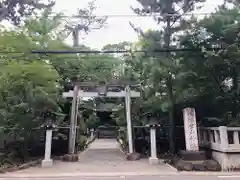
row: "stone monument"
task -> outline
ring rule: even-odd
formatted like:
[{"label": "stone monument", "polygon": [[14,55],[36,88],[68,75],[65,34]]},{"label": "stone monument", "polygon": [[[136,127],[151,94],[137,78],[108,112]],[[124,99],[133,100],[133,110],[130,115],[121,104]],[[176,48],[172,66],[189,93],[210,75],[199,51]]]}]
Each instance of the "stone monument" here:
[{"label": "stone monument", "polygon": [[181,158],[185,160],[201,161],[206,159],[205,152],[203,151],[199,151],[198,136],[196,120],[196,116],[195,109],[193,108],[185,108],[183,111],[184,126],[185,140],[186,150],[184,150],[180,151]]},{"label": "stone monument", "polygon": [[185,138],[186,150],[189,151],[199,151],[198,136],[197,129],[196,118],[195,109],[193,108],[185,108],[183,111],[184,126]]},{"label": "stone monument", "polygon": [[199,150],[198,137],[197,127],[196,120],[196,116],[195,109],[193,108],[185,108],[183,111],[185,139],[186,150],[181,150],[180,153],[180,159],[178,158],[173,161],[174,166],[179,170],[190,171],[218,171],[221,169],[219,164],[215,161],[210,159],[206,159],[206,155],[204,151]]}]

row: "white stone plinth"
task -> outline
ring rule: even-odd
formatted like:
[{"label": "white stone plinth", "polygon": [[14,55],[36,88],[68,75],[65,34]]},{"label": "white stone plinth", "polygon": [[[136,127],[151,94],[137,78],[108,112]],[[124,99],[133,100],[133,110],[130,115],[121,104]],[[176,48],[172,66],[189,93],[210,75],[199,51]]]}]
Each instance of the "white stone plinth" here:
[{"label": "white stone plinth", "polygon": [[49,160],[42,160],[42,164],[41,165],[43,168],[48,167],[52,167],[53,163],[53,160],[51,159],[47,159]]},{"label": "white stone plinth", "polygon": [[156,129],[153,127],[151,127],[150,130],[150,135],[151,149],[151,156],[152,158],[156,158],[157,156],[156,140]]},{"label": "white stone plinth", "polygon": [[186,150],[189,151],[199,151],[198,136],[197,129],[196,118],[195,109],[193,108],[186,108],[183,110],[184,128],[185,136]]},{"label": "white stone plinth", "polygon": [[90,139],[93,140],[94,138],[94,129],[91,129],[90,132]]},{"label": "white stone plinth", "polygon": [[158,165],[159,163],[159,159],[155,157],[154,159],[154,157],[150,157],[149,160],[149,164],[154,165]]},{"label": "white stone plinth", "polygon": [[45,153],[44,160],[42,160],[42,167],[51,167],[53,163],[53,160],[51,158],[51,153],[52,137],[52,129],[48,129],[47,131],[46,129],[46,134],[45,149]]},{"label": "white stone plinth", "polygon": [[156,139],[156,131],[155,127],[151,127],[150,130],[150,134],[151,150],[151,157],[149,159],[149,164],[154,165],[155,165],[159,163],[159,159],[157,158],[157,154]]}]

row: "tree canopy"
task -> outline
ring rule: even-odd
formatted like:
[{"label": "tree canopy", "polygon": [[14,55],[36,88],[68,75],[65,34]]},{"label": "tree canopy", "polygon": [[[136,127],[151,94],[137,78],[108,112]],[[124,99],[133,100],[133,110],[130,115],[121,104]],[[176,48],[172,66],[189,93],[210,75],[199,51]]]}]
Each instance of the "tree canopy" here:
[{"label": "tree canopy", "polygon": [[14,0],[4,0],[0,2],[0,22],[3,20],[8,20],[12,22],[16,25],[19,25],[24,17],[31,15],[38,10],[40,10],[51,7],[55,4],[54,1],[49,1],[46,3],[44,3],[39,0],[22,0],[18,1]]},{"label": "tree canopy", "polygon": [[[45,122],[49,118],[53,119],[58,126],[64,125],[69,125],[69,118],[70,108],[68,100],[62,98],[62,92],[72,90],[74,81],[107,81],[112,79],[117,71],[120,64],[119,59],[110,55],[94,54],[33,54],[30,50],[71,50],[75,49],[84,50],[92,48],[81,45],[74,47],[66,44],[65,40],[69,35],[66,31],[65,23],[62,20],[62,13],[54,14],[51,7],[43,10],[40,14],[21,19],[22,23],[10,30],[1,26],[0,37],[0,45],[1,49],[0,60],[0,125],[7,130],[3,132],[13,137],[24,138],[27,146],[34,133],[36,133],[36,129],[40,128]],[[85,120],[81,122],[82,133],[86,133]]]},{"label": "tree canopy", "polygon": [[[145,32],[135,28],[135,25],[131,24],[139,33],[139,37],[136,43],[124,41],[114,44],[109,44],[103,47],[102,50],[147,50],[143,53],[135,52],[125,53],[121,56],[114,54],[32,54],[29,50],[92,50],[92,48],[78,43],[79,31],[83,31],[87,33],[96,28],[102,28],[105,24],[108,18],[99,18],[93,14],[95,5],[90,3],[88,9],[80,9],[77,15],[84,15],[86,24],[81,21],[72,21],[68,24],[63,21],[61,13],[53,14],[52,9],[53,3],[42,4],[38,1],[29,1],[4,1],[0,3],[0,22],[4,19],[11,21],[18,26],[10,30],[1,26],[0,37],[0,87],[0,125],[12,129],[7,133],[26,138],[31,138],[30,130],[41,126],[49,113],[55,115],[58,124],[64,123],[68,125],[70,121],[68,117],[70,109],[69,102],[61,98],[62,92],[72,90],[74,81],[108,82],[114,79],[134,81],[141,84],[141,98],[135,100],[132,104],[134,122],[139,125],[146,123],[143,119],[146,113],[159,114],[163,120],[162,124],[167,124],[173,127],[183,124],[181,112],[183,108],[188,106],[195,107],[197,111],[197,118],[201,120],[205,117],[216,117],[222,119],[221,123],[236,125],[240,123],[239,114],[240,110],[239,101],[240,86],[239,61],[240,16],[239,1],[228,1],[233,4],[233,8],[227,8],[226,4],[221,6],[213,13],[201,19],[195,17],[185,18],[183,14],[191,11],[204,1],[200,0],[149,1],[139,0],[143,8],[133,10],[139,15],[158,14],[154,18],[159,25],[159,30],[150,29]],[[122,104],[118,99],[113,101],[119,103],[121,107],[118,113],[111,115],[120,126],[125,125],[124,113]],[[174,52],[154,52],[153,50],[161,48],[186,48],[191,50]],[[81,120],[81,126],[85,131],[86,125],[95,126],[89,119],[97,119],[92,113],[88,120]],[[65,40],[69,34],[73,35],[74,46],[66,44]],[[173,131],[171,131],[172,137],[170,138],[172,151],[174,150]],[[50,7],[38,12],[38,16],[34,15],[34,11],[44,7]],[[16,129],[25,129],[25,131],[16,131]],[[207,50],[214,47],[216,50]],[[181,8],[176,9],[177,5]]]}]

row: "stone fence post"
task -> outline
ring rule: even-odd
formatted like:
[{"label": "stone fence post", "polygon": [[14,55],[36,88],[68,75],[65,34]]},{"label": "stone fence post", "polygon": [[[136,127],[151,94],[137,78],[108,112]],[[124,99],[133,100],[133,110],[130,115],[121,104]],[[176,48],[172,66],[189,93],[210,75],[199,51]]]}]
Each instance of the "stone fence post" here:
[{"label": "stone fence post", "polygon": [[222,150],[223,148],[223,150],[228,148],[228,138],[227,127],[225,126],[219,126],[219,130],[220,140],[220,146]]}]

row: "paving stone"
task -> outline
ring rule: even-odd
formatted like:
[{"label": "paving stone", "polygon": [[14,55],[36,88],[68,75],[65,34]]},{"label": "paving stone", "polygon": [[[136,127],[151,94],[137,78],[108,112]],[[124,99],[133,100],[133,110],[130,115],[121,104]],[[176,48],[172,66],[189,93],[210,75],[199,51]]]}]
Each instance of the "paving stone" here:
[{"label": "paving stone", "polygon": [[119,144],[113,139],[97,139],[91,144],[90,144],[88,149],[80,154],[78,162],[64,162],[60,160],[55,160],[52,167],[50,168],[33,167],[15,172],[12,173],[27,174],[43,174],[68,173],[105,173],[110,172],[108,173],[121,172],[134,172],[139,173],[146,172],[150,173],[167,172],[175,172],[174,169],[163,163],[158,164],[160,165],[153,166],[148,163],[148,159],[141,159],[137,161],[130,161],[126,160],[126,156],[119,148]]}]

